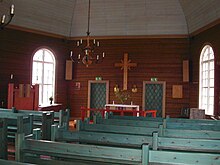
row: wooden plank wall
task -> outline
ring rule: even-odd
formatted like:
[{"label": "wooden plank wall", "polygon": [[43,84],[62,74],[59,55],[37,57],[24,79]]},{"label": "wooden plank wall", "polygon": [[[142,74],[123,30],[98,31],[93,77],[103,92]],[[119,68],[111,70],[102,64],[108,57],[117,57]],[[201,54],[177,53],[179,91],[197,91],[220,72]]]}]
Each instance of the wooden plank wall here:
[{"label": "wooden plank wall", "polygon": [[[123,53],[128,52],[132,62],[136,62],[138,66],[131,69],[128,74],[128,87],[130,90],[133,84],[137,85],[138,92],[132,94],[133,103],[142,105],[142,85],[143,81],[149,81],[151,77],[157,77],[159,81],[167,81],[166,96],[166,113],[172,116],[178,117],[182,107],[198,107],[198,66],[200,50],[205,42],[210,42],[214,47],[216,54],[216,76],[216,99],[219,95],[219,63],[220,41],[218,38],[220,25],[218,25],[191,38],[191,43],[190,48],[188,39],[184,38],[159,38],[109,39],[101,40],[101,47],[106,53],[106,57],[103,63],[86,67],[82,65],[73,65],[73,81],[64,81],[65,73],[65,60],[69,58],[69,52],[72,47],[72,42],[70,43],[63,40],[30,33],[6,29],[0,32],[0,106],[5,106],[7,102],[7,85],[10,80],[10,74],[14,74],[16,83],[30,83],[31,69],[31,59],[34,51],[38,48],[44,46],[48,47],[55,53],[57,61],[56,82],[56,101],[71,108],[71,115],[75,117],[80,117],[80,106],[87,106],[88,80],[94,80],[96,76],[100,76],[105,80],[109,80],[110,84],[110,103],[116,99],[113,92],[113,87],[117,84],[122,88],[123,73],[120,69],[114,67],[114,63],[119,62],[123,57]],[[182,83],[182,61],[188,58],[189,53],[190,62],[192,66],[190,70],[190,83]],[[183,85],[183,99],[176,99],[172,98],[172,85]],[[80,90],[75,88],[76,82],[80,82]],[[215,102],[219,111],[217,98]]]},{"label": "wooden plank wall", "polygon": [[[113,89],[116,83],[122,89],[123,79],[123,71],[119,68],[114,66],[114,64],[121,61],[125,52],[128,52],[130,61],[137,63],[137,67],[131,69],[128,74],[128,88],[130,91],[133,84],[137,85],[138,91],[137,93],[131,93],[133,104],[142,105],[142,99],[143,81],[150,81],[150,77],[157,77],[159,81],[166,81],[166,113],[172,116],[179,116],[181,108],[189,106],[189,83],[182,83],[182,61],[187,58],[189,47],[187,38],[171,39],[166,39],[158,38],[152,39],[147,39],[117,39],[101,40],[101,47],[106,53],[106,57],[101,64],[92,65],[87,68],[82,65],[74,65],[74,80],[70,84],[70,98],[72,109],[73,109],[72,116],[80,116],[80,106],[87,106],[88,80],[95,80],[95,76],[101,76],[105,80],[109,80],[110,84],[110,96],[109,102],[112,103],[113,99],[117,104],[117,100],[114,95]],[[172,85],[183,85],[183,99],[172,99]],[[80,81],[81,87],[79,90],[75,90],[75,84]]]}]

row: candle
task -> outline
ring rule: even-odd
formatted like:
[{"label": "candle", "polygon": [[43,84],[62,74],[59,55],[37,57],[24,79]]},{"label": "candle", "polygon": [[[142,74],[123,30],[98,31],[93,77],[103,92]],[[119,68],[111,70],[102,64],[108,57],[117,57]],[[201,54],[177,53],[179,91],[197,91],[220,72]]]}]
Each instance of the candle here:
[{"label": "candle", "polygon": [[105,52],[102,53],[103,59],[105,56]]},{"label": "candle", "polygon": [[78,59],[80,59],[80,53],[78,56]]},{"label": "candle", "polygon": [[82,43],[82,38],[80,41],[81,45]]},{"label": "candle", "polygon": [[77,41],[77,46],[79,46],[79,41]]},{"label": "candle", "polygon": [[1,24],[4,24],[5,22],[5,17],[7,16],[3,15],[1,20]]},{"label": "candle", "polygon": [[10,77],[11,81],[13,78],[13,74],[11,74]]},{"label": "candle", "polygon": [[97,60],[99,60],[99,55],[97,55]]},{"label": "candle", "polygon": [[70,55],[72,57],[73,52],[71,50]]},{"label": "candle", "polygon": [[98,43],[100,42],[97,42],[97,46],[98,48],[100,44]]},{"label": "candle", "polygon": [[10,14],[13,15],[14,15],[14,5],[13,4],[11,5]]},{"label": "candle", "polygon": [[94,45],[96,41],[95,42],[95,38],[93,41]]}]

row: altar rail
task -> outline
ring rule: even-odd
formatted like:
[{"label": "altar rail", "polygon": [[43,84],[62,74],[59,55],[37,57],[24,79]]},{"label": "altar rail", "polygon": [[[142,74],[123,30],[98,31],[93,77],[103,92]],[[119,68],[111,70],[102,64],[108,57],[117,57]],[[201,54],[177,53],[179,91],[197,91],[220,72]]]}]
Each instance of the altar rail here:
[{"label": "altar rail", "polygon": [[105,114],[108,113],[120,113],[120,116],[124,116],[126,112],[127,113],[131,113],[133,116],[137,116],[138,113],[139,115],[140,116],[144,116],[145,118],[147,114],[152,114],[152,117],[155,118],[156,118],[156,115],[157,111],[155,110],[128,110],[108,109],[99,109],[91,108],[81,107],[81,118],[83,122],[85,118],[89,116],[86,114],[91,114],[91,112],[99,112],[101,114],[102,118],[105,118]]}]

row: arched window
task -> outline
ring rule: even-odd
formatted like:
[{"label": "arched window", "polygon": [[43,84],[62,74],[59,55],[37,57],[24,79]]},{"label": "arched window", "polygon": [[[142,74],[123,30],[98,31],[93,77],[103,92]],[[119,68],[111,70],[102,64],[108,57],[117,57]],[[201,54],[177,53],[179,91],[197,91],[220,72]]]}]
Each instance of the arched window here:
[{"label": "arched window", "polygon": [[54,98],[55,84],[55,59],[53,54],[50,50],[43,48],[44,49],[40,49],[34,54],[33,58],[32,77],[32,84],[39,84],[39,103],[40,105],[49,104],[50,101],[49,98],[52,97]]},{"label": "arched window", "polygon": [[200,56],[200,81],[199,100],[199,106],[201,109],[205,109],[205,113],[208,115],[213,115],[214,113],[214,53],[212,47],[209,45],[205,45],[202,50]]}]

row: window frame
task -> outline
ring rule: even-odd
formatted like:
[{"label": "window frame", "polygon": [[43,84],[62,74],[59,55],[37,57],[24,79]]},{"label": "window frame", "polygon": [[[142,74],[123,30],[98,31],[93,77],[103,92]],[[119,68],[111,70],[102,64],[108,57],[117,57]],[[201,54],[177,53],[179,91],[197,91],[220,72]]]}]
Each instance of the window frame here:
[{"label": "window frame", "polygon": [[[39,84],[39,104],[42,105],[46,105],[50,104],[49,96],[48,99],[46,99],[44,97],[43,88],[45,88],[45,85],[52,85],[52,93],[53,101],[55,101],[56,84],[56,58],[55,53],[49,48],[45,47],[41,47],[37,49],[36,49],[33,54],[32,59],[32,64],[31,62],[32,67],[31,74],[31,84],[36,84],[33,81],[33,72],[34,62],[38,62],[42,64],[42,80]],[[52,64],[53,66],[53,73],[52,77],[53,79],[51,84],[49,83],[44,83],[44,74],[45,68],[44,70],[45,64]],[[34,60],[34,58],[36,54],[38,51],[43,51],[43,55],[44,57],[45,55],[45,51],[46,51],[51,55],[52,59],[53,62],[43,61],[46,59],[43,57],[43,60]]]},{"label": "window frame", "polygon": [[[205,114],[208,115],[214,115],[214,103],[215,103],[214,99],[215,93],[214,95],[215,87],[215,55],[214,50],[211,44],[204,44],[201,50],[199,64],[199,108],[204,109],[205,109]],[[205,95],[207,98],[206,100],[206,104],[203,104],[202,102],[204,98],[204,90],[202,89],[206,89],[207,91],[207,93]],[[206,51],[208,51],[207,56],[208,54],[208,59],[206,60],[204,60],[204,56]],[[213,97],[213,100],[211,105],[210,103],[210,98]],[[210,84],[211,80],[212,78],[213,80],[213,86]],[[210,92],[213,87],[213,95],[210,94]],[[210,106],[213,105],[212,108],[213,111],[210,111]],[[206,70],[204,68],[206,63],[207,67]],[[207,83],[205,87],[204,83],[206,80],[207,82],[205,83]],[[213,66],[213,68],[210,67],[212,62]],[[210,72],[212,71],[213,73],[211,74]],[[213,77],[210,76],[213,74]],[[204,78],[205,73],[206,74],[206,75]],[[204,72],[208,72],[206,73]]]}]

